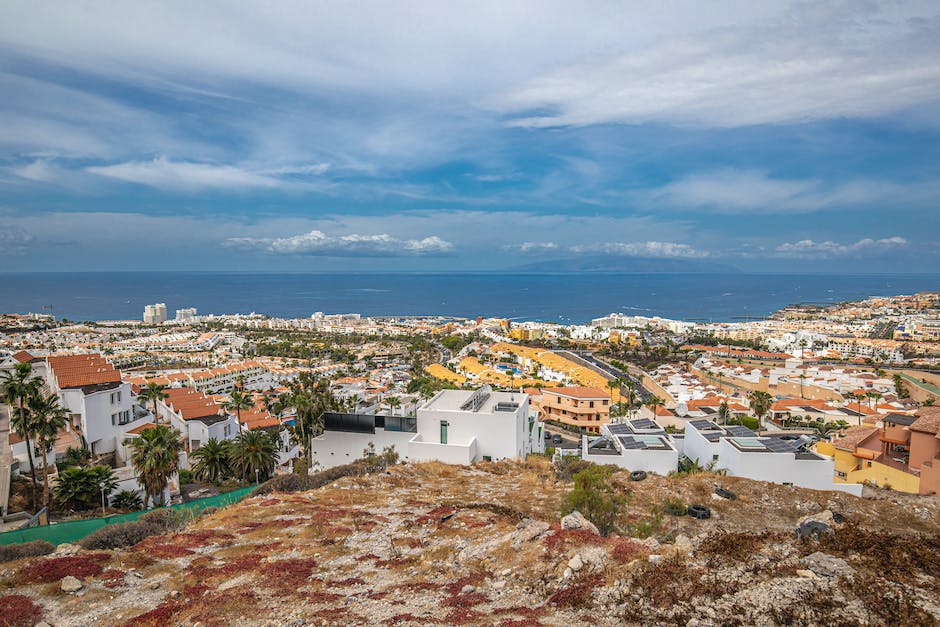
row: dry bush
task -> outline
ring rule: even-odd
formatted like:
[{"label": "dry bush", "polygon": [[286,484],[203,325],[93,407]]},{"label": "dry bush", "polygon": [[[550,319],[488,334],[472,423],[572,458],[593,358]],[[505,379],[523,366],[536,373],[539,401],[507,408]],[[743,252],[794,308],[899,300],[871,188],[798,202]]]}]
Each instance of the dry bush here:
[{"label": "dry bush", "polygon": [[866,530],[854,524],[848,524],[831,534],[826,534],[817,542],[808,541],[804,545],[804,553],[811,553],[817,550],[843,556],[857,555],[866,566],[888,579],[899,582],[910,582],[917,571],[935,578],[940,578],[940,536],[934,535],[909,536]]},{"label": "dry bush", "polygon": [[95,531],[81,540],[80,544],[84,549],[99,550],[110,550],[132,546],[138,544],[146,538],[164,533],[164,528],[158,524],[151,522],[138,520],[130,522],[108,525]]},{"label": "dry bush", "polygon": [[593,463],[574,456],[564,456],[558,462],[554,463],[553,467],[556,479],[564,482],[572,481],[575,474],[593,466]]},{"label": "dry bush", "polygon": [[772,542],[785,539],[783,534],[765,531],[760,533],[744,532],[730,532],[720,531],[708,535],[698,545],[697,552],[707,558],[710,565],[744,562],[760,552],[762,548]]},{"label": "dry bush", "polygon": [[550,596],[548,602],[549,604],[561,607],[566,607],[578,609],[588,607],[592,604],[593,594],[594,590],[603,585],[603,580],[601,576],[597,575],[583,576],[567,586],[560,589]]},{"label": "dry bush", "polygon": [[34,541],[0,546],[0,563],[28,557],[37,557],[49,554],[55,550],[55,546],[50,543],[43,540],[36,540]]}]

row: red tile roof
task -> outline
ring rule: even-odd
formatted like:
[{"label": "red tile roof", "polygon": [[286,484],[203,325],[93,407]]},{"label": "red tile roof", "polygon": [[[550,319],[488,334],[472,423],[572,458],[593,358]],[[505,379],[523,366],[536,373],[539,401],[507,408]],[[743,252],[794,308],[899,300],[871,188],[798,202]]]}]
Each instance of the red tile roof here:
[{"label": "red tile roof", "polygon": [[121,381],[120,373],[104,358],[98,354],[84,354],[80,355],[48,356],[47,361],[60,389],[76,388]]}]

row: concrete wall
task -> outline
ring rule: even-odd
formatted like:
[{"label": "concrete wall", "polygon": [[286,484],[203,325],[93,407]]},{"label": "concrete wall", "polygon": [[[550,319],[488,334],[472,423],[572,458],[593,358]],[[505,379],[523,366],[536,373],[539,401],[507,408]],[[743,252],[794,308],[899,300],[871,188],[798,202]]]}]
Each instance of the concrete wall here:
[{"label": "concrete wall", "polygon": [[932,434],[915,431],[910,431],[910,448],[909,467],[919,470],[924,463],[940,456],[940,441]]},{"label": "concrete wall", "polygon": [[690,426],[686,426],[685,433],[684,453],[690,460],[697,461],[702,466],[707,466],[713,462],[714,456],[718,454],[718,445],[709,441],[697,430]]},{"label": "concrete wall", "polygon": [[371,442],[378,453],[387,446],[394,446],[402,461],[410,460],[409,447],[408,443],[415,434],[410,432],[392,431],[377,428],[374,434],[353,433],[334,431],[327,431],[311,441],[311,451],[314,464],[319,463],[322,468],[329,468],[349,463],[362,457],[363,452]]},{"label": "concrete wall", "polygon": [[479,456],[490,456],[493,460],[524,457],[526,453],[526,443],[529,437],[528,430],[528,399],[514,412],[496,412],[492,414],[455,411],[429,410],[422,409],[418,414],[417,421],[418,431],[423,442],[440,442],[440,422],[445,419],[448,423],[448,443],[467,446],[475,438]]},{"label": "concrete wall", "polygon": [[429,442],[422,439],[421,434],[417,434],[408,444],[409,458],[413,461],[439,461],[450,464],[467,465],[482,459],[482,453],[475,438],[471,438],[469,442],[458,444],[443,444],[433,441]]},{"label": "concrete wall", "polygon": [[791,453],[748,452],[740,451],[727,438],[719,441],[719,466],[728,470],[729,475],[782,484],[787,483],[802,487],[819,490],[838,490],[861,496],[862,485],[854,484],[837,484],[833,483],[834,471],[833,459],[824,457],[818,460],[798,459]]}]

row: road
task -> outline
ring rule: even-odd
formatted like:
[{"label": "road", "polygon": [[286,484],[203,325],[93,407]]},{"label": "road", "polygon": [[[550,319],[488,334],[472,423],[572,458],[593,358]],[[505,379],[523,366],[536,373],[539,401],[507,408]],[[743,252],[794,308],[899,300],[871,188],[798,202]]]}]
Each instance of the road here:
[{"label": "road", "polygon": [[[653,395],[650,391],[643,387],[641,382],[634,376],[621,370],[606,362],[601,360],[591,353],[584,351],[579,352],[564,350],[557,350],[556,353],[573,361],[591,369],[609,379],[620,378],[627,381],[631,381],[635,386],[636,393],[641,402],[647,402]],[[623,386],[620,394],[624,393]]]}]

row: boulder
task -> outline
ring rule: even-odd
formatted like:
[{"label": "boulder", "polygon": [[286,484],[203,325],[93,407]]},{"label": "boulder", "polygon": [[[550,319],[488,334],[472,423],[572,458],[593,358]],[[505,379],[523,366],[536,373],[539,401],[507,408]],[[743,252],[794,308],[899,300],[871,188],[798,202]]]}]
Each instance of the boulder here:
[{"label": "boulder", "polygon": [[816,574],[828,577],[839,577],[844,576],[848,577],[855,574],[855,569],[847,563],[844,559],[821,552],[815,552],[801,559],[800,563]]},{"label": "boulder", "polygon": [[511,546],[516,549],[526,542],[532,541],[546,532],[549,528],[549,524],[543,521],[537,521],[530,519],[525,519],[518,524],[516,530],[511,533],[510,540]]},{"label": "boulder", "polygon": [[70,593],[76,592],[82,589],[83,585],[80,580],[73,576],[69,575],[63,578],[60,582],[60,588],[63,592]]},{"label": "boulder", "polygon": [[583,568],[584,564],[582,559],[579,554],[575,554],[568,562],[568,568],[575,572],[579,571]]},{"label": "boulder", "polygon": [[57,557],[60,556],[65,556],[74,555],[78,553],[81,549],[81,547],[74,544],[64,543],[59,545],[58,545],[52,555]]},{"label": "boulder", "polygon": [[834,520],[832,511],[828,509],[816,513],[805,516],[799,519],[797,524],[800,525],[812,521],[819,522],[827,525],[831,528],[835,526],[836,524]]},{"label": "boulder", "polygon": [[567,530],[585,530],[590,531],[595,534],[599,535],[599,531],[596,526],[583,516],[579,511],[575,510],[561,519],[561,528]]}]

